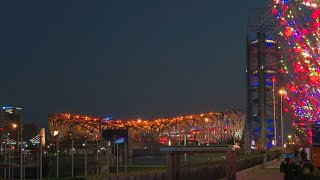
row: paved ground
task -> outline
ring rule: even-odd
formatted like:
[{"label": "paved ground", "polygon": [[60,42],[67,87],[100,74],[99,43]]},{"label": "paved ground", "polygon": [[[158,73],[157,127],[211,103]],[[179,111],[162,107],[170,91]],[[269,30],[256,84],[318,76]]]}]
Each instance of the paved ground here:
[{"label": "paved ground", "polygon": [[242,172],[238,177],[238,173],[237,176],[237,180],[283,180],[284,174],[280,172],[280,165],[281,161],[279,160],[275,161],[272,161],[274,162],[268,164],[267,168],[258,168],[246,171],[247,172]]},{"label": "paved ground", "polygon": [[280,173],[279,169],[273,168],[267,168],[265,169],[261,169],[261,170],[251,174],[250,173],[245,177],[240,177],[236,179],[243,180],[283,180],[284,176],[284,174],[282,173]]}]

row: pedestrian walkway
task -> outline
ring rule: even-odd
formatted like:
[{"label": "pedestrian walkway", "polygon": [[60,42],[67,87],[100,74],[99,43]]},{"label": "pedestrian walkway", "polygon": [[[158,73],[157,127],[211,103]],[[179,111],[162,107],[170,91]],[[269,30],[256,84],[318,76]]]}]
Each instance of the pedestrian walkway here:
[{"label": "pedestrian walkway", "polygon": [[267,164],[269,165],[265,168],[263,168],[262,165],[251,168],[237,173],[237,180],[283,180],[284,176],[284,174],[280,172],[280,167],[281,161],[279,160],[275,160]]}]

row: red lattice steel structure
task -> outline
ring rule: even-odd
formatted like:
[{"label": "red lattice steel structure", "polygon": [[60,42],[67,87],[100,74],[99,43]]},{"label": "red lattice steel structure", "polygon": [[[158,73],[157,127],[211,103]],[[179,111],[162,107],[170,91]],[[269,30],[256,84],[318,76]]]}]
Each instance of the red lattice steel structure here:
[{"label": "red lattice steel structure", "polygon": [[54,131],[58,131],[63,140],[71,136],[76,138],[83,139],[85,138],[90,141],[101,140],[100,138],[103,131],[113,129],[124,129],[128,130],[128,139],[131,149],[147,149],[155,147],[157,145],[180,145],[188,143],[207,144],[230,143],[238,142],[241,139],[245,122],[245,114],[237,110],[226,110],[228,111],[213,113],[213,112],[202,114],[184,116],[166,119],[144,120],[143,119],[126,121],[116,120],[107,120],[104,118],[98,118],[60,113],[55,113],[50,115],[48,121],[50,132],[53,138],[54,134]]}]

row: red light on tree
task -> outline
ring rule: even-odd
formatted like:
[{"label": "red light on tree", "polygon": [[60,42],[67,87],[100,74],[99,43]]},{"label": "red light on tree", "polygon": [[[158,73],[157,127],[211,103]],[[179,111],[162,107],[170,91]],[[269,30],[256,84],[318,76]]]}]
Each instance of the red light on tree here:
[{"label": "red light on tree", "polygon": [[316,9],[311,16],[312,19],[317,19],[318,18],[320,14],[320,10]]},{"label": "red light on tree", "polygon": [[291,92],[294,92],[298,89],[294,86],[292,86],[290,89]]},{"label": "red light on tree", "polygon": [[292,31],[291,27],[286,27],[284,31],[285,36],[289,37],[290,36],[293,34],[293,29]]},{"label": "red light on tree", "polygon": [[274,16],[277,12],[277,10],[276,9],[272,9],[272,13]]},{"label": "red light on tree", "polygon": [[317,81],[318,77],[317,79],[317,76],[313,75],[309,77],[310,81],[313,82]]},{"label": "red light on tree", "polygon": [[301,32],[303,35],[307,35],[308,31],[308,30],[304,28],[304,30],[303,28]]}]

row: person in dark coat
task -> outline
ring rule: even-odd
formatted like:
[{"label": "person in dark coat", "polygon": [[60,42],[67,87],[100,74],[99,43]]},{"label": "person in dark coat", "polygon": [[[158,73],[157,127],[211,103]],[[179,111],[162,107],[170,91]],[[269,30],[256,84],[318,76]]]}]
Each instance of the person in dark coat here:
[{"label": "person in dark coat", "polygon": [[292,162],[293,161],[289,158],[286,158],[284,163],[283,161],[280,167],[280,171],[284,173],[284,180],[295,180],[297,174],[298,168],[296,164]]},{"label": "person in dark coat", "polygon": [[305,151],[301,151],[300,157],[301,155],[301,160],[302,160],[306,161],[307,159],[307,153],[306,155]]},{"label": "person in dark coat", "polygon": [[314,167],[310,162],[306,162],[301,169],[301,178],[299,179],[304,180],[314,180],[318,179],[319,180],[320,178],[320,177],[317,177],[318,173]]}]

